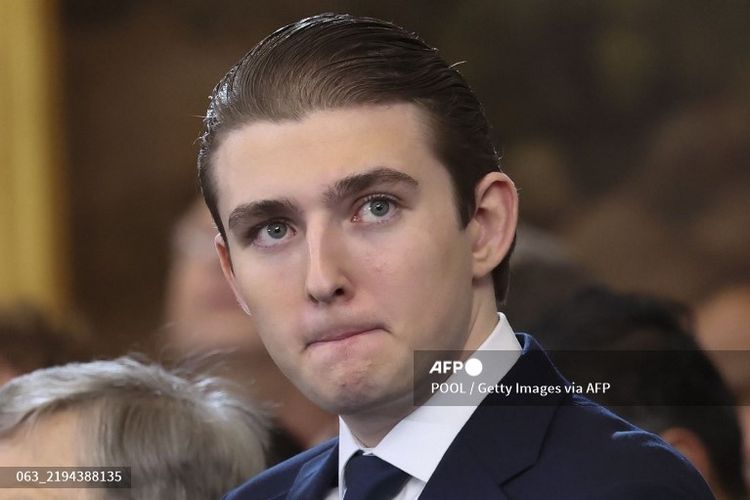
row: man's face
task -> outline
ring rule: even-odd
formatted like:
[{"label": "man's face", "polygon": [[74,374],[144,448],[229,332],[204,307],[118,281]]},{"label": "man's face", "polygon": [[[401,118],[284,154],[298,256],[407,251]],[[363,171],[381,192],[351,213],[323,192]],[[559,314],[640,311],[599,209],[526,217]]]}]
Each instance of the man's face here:
[{"label": "man's face", "polygon": [[228,236],[231,267],[226,249],[217,241],[225,270],[238,296],[253,315],[259,334],[279,367],[300,389],[323,408],[345,415],[411,402],[413,351],[420,349],[463,349],[469,342],[473,314],[471,237],[459,224],[450,175],[435,157],[422,111],[412,104],[355,107],[313,112],[300,121],[254,122],[229,133],[219,147],[214,160],[220,214]]}]

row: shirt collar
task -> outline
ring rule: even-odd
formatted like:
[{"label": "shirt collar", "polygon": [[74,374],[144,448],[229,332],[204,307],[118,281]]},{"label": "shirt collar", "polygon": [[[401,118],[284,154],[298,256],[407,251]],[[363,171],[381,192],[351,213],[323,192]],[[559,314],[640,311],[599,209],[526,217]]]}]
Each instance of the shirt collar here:
[{"label": "shirt collar", "polygon": [[[354,436],[344,421],[340,417],[339,446],[339,485],[343,485],[343,475],[344,467],[349,458],[361,449],[367,454],[371,453],[426,483],[430,478],[450,445],[486,395],[477,393],[472,398],[467,398],[467,406],[440,406],[441,394],[437,393],[431,397],[427,404],[419,407],[397,424],[382,440],[375,448],[365,448]],[[514,355],[501,357],[499,362],[485,365],[483,375],[496,382],[502,379],[521,355],[521,347],[504,314],[498,312],[498,323],[488,337],[476,351],[510,351]],[[456,375],[452,375],[447,381],[449,384]]]}]

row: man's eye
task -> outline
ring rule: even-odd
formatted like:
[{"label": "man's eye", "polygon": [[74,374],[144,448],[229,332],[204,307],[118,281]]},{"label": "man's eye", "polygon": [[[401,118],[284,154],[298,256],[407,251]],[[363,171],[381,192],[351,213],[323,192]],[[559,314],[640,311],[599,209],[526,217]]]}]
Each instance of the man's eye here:
[{"label": "man's eye", "polygon": [[376,196],[368,199],[361,205],[353,219],[354,222],[372,222],[376,223],[390,220],[396,213],[398,208],[396,202],[384,196]]},{"label": "man's eye", "polygon": [[257,246],[262,247],[272,247],[281,244],[295,234],[294,230],[286,222],[280,221],[274,221],[260,226],[255,230],[252,243]]}]

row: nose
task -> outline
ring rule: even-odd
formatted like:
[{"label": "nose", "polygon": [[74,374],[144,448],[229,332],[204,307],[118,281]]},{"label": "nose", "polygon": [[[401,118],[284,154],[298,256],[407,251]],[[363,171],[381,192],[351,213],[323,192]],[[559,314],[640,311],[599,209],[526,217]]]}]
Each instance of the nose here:
[{"label": "nose", "polygon": [[330,304],[337,301],[345,301],[352,295],[353,287],[346,270],[347,258],[346,251],[344,247],[342,235],[332,227],[317,229],[309,228],[307,233],[308,255],[308,262],[305,286],[307,295],[311,301],[317,304]]}]

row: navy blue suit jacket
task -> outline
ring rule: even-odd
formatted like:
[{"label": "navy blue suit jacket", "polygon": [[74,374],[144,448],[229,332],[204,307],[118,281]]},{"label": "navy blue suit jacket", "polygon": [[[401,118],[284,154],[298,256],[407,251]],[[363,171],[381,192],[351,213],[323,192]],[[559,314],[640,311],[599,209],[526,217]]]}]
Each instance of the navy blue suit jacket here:
[{"label": "navy blue suit jacket", "polygon": [[[708,486],[689,463],[656,436],[633,426],[602,407],[582,397],[563,393],[547,396],[544,404],[529,400],[529,395],[488,395],[465,425],[449,448],[420,496],[420,500],[548,499],[573,500],[613,499],[664,500],[713,499]],[[334,439],[294,457],[262,473],[227,495],[225,500],[322,500],[337,481],[338,441]],[[503,379],[504,384],[553,385],[568,385],[532,337],[519,333],[518,338],[524,353]]]}]

